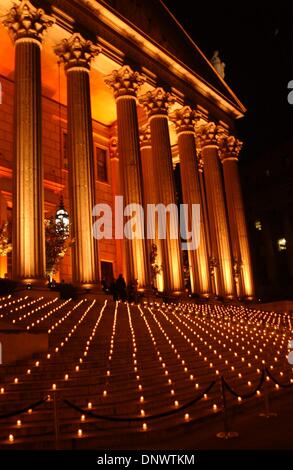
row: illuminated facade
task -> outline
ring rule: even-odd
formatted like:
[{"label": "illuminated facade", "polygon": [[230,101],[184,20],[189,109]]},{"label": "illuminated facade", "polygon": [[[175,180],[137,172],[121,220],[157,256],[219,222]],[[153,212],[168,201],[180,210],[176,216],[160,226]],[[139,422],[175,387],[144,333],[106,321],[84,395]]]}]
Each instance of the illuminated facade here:
[{"label": "illuminated facade", "polygon": [[[132,0],[107,1],[85,0],[12,1],[3,0],[0,12],[5,17],[0,29],[0,71],[3,97],[0,109],[1,222],[11,219],[13,236],[12,264],[2,259],[1,270],[16,280],[39,280],[45,277],[44,217],[54,213],[61,194],[69,210],[74,244],[60,265],[59,278],[81,285],[97,284],[102,277],[123,273],[127,281],[136,278],[142,288],[151,285],[150,253],[151,242],[143,239],[105,239],[98,242],[92,237],[92,209],[96,203],[104,202],[114,207],[114,195],[123,195],[125,204],[176,204],[173,165],[180,162],[183,203],[201,205],[200,244],[198,250],[189,251],[188,256],[192,292],[201,296],[253,297],[254,291],[248,242],[237,164],[241,143],[234,137],[234,120],[243,117],[245,109],[221,77],[161,2],[153,0],[143,6]],[[157,264],[162,268],[156,279],[157,289],[171,292],[184,290],[182,255],[179,240],[173,240],[167,226],[167,238],[153,240],[157,247]]]}]

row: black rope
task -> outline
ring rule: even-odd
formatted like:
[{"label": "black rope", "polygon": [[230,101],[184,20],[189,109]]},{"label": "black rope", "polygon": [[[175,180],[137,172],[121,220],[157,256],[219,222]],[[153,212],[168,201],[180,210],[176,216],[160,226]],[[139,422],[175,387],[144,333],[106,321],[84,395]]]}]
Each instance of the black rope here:
[{"label": "black rope", "polygon": [[252,391],[246,394],[242,394],[235,392],[235,390],[231,388],[231,386],[227,383],[225,379],[223,377],[223,383],[228,391],[233,395],[236,397],[241,397],[239,398],[245,399],[252,398],[256,393],[262,386],[264,382],[265,378],[265,371],[263,368],[262,371],[259,383]]},{"label": "black rope", "polygon": [[267,374],[270,378],[275,384],[279,385],[279,387],[284,388],[288,388],[293,386],[293,383],[289,382],[291,383],[284,384],[280,383],[271,373],[268,368],[266,368],[266,372]]},{"label": "black rope", "polygon": [[202,399],[204,395],[208,393],[212,389],[216,382],[217,381],[212,381],[208,386],[202,393],[192,400],[179,408],[168,411],[154,415],[149,416],[131,417],[120,417],[100,415],[97,414],[88,410],[85,410],[68,400],[62,400],[66,405],[74,409],[80,413],[88,416],[94,418],[108,421],[119,422],[136,422],[157,419],[173,415],[180,412],[190,407]]},{"label": "black rope", "polygon": [[44,399],[42,399],[21,409],[16,411],[7,413],[2,415],[0,415],[0,420],[3,419],[9,418],[15,416],[25,413],[30,409],[34,409],[45,403],[48,400]]}]

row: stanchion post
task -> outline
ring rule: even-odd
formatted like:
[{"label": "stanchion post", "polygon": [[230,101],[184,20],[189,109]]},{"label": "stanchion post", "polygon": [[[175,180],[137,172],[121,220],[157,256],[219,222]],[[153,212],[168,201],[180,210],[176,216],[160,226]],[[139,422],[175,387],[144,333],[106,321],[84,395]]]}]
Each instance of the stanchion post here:
[{"label": "stanchion post", "polygon": [[57,395],[56,390],[53,390],[53,401],[54,419],[54,426],[55,444],[55,449],[58,450],[59,448],[59,427],[58,418],[57,399]]},{"label": "stanchion post", "polygon": [[221,389],[222,407],[223,411],[224,431],[216,434],[217,437],[223,439],[229,439],[238,437],[239,435],[237,432],[233,431],[229,431],[228,417],[227,410],[227,405],[226,394],[223,376],[221,376],[221,383],[220,381]]},{"label": "stanchion post", "polygon": [[273,412],[270,411],[269,398],[269,392],[266,378],[267,374],[265,368],[264,369],[264,378],[265,376],[264,383],[264,395],[265,407],[265,411],[260,413],[259,414],[260,417],[263,417],[268,418],[277,416],[277,413]]}]

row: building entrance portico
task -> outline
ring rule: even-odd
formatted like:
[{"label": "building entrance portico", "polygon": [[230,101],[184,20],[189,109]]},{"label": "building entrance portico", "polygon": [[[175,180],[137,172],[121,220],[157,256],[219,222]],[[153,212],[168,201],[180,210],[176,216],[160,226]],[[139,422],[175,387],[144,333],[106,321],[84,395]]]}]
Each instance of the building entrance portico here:
[{"label": "building entrance portico", "polygon": [[[7,128],[7,141],[0,151],[5,157],[0,163],[7,212],[12,213],[12,279],[24,282],[41,282],[46,272],[46,252],[44,219],[53,214],[61,193],[69,213],[72,243],[58,267],[60,277],[79,286],[99,285],[102,273],[98,267],[103,259],[113,264],[114,278],[122,271],[127,282],[137,280],[140,288],[145,289],[155,285],[160,292],[180,292],[184,291],[184,269],[189,272],[191,293],[201,297],[252,298],[254,294],[250,254],[237,163],[241,145],[235,134],[234,120],[244,115],[245,109],[214,68],[174,24],[179,43],[195,56],[185,63],[180,58],[180,52],[161,48],[156,37],[149,37],[143,24],[136,27],[123,16],[125,12],[114,10],[108,2],[80,1],[62,1],[57,9],[53,1],[46,2],[45,10],[39,1],[22,0],[17,2],[3,0],[0,10],[4,20],[0,28],[0,40],[14,58],[14,62],[2,60],[0,70],[7,121],[0,106],[0,131]],[[160,238],[157,230],[153,238],[104,237],[96,240],[93,234],[93,210],[96,204],[107,204],[115,215],[115,197],[123,195],[124,207],[133,204],[145,208],[150,204],[177,205],[173,168],[176,163],[180,164],[181,184],[183,203],[187,205],[190,221],[192,204],[200,205],[199,246],[187,252],[188,266],[184,266],[181,240],[172,237],[172,226],[177,225],[177,219],[167,213],[166,238]],[[58,62],[62,64],[58,91]]]}]

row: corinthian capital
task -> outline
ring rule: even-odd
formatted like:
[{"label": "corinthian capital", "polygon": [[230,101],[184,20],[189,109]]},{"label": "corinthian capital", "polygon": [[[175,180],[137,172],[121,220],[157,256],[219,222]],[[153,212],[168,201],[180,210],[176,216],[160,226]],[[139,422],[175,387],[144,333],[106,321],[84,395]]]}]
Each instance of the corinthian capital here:
[{"label": "corinthian capital", "polygon": [[229,136],[225,136],[221,139],[220,146],[220,157],[222,161],[233,158],[233,159],[237,159],[243,144],[240,140],[235,137],[231,135]]},{"label": "corinthian capital", "polygon": [[148,92],[140,98],[139,101],[144,107],[149,117],[157,115],[162,115],[167,116],[169,107],[170,105],[174,104],[174,99],[170,93],[166,92],[163,88],[160,87]]},{"label": "corinthian capital", "polygon": [[213,122],[210,122],[206,124],[197,129],[197,137],[199,140],[201,148],[204,148],[205,146],[216,145],[218,146],[223,134],[223,129],[222,127],[217,125]]},{"label": "corinthian capital", "polygon": [[195,111],[193,110],[188,106],[185,106],[180,109],[176,110],[170,115],[169,116],[170,120],[175,123],[176,130],[178,134],[182,132],[195,132],[195,131],[194,127],[197,120],[197,115]]},{"label": "corinthian capital", "polygon": [[37,8],[28,0],[21,0],[21,2],[13,6],[3,21],[4,26],[8,29],[13,41],[17,41],[18,39],[27,38],[35,39],[41,43],[45,32],[49,27],[53,25],[55,21],[53,17],[46,15],[43,9]]},{"label": "corinthian capital", "polygon": [[140,131],[140,146],[143,147],[150,147],[151,145],[151,134],[150,127],[149,125],[145,125]]},{"label": "corinthian capital", "polygon": [[93,58],[98,55],[101,50],[99,46],[95,45],[89,40],[84,39],[79,33],[75,33],[68,39],[64,39],[55,49],[56,54],[65,65],[65,70],[68,70],[74,67],[80,67],[85,68],[88,70],[90,69],[90,65]]},{"label": "corinthian capital", "polygon": [[128,65],[124,65],[118,70],[114,70],[110,75],[105,78],[105,83],[113,90],[115,98],[123,96],[132,96],[136,97],[139,90],[141,86],[145,80],[144,76],[132,70]]}]

